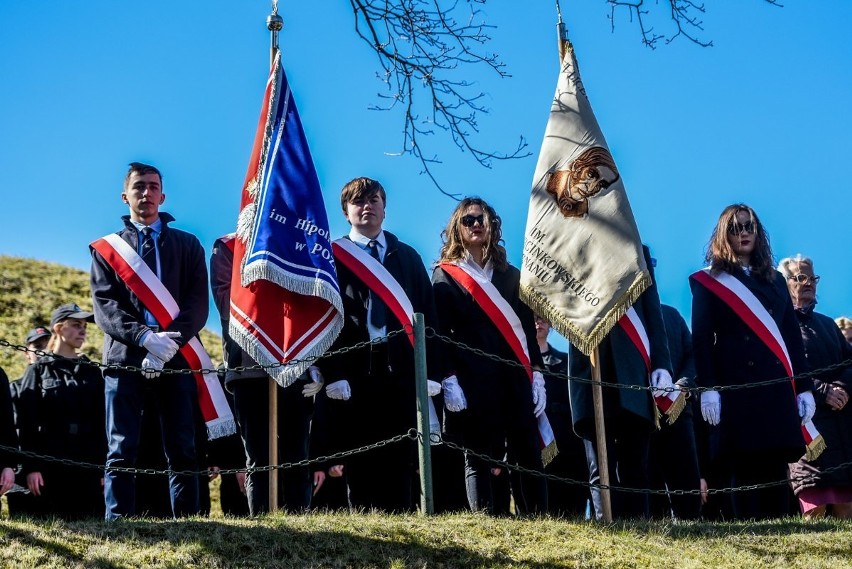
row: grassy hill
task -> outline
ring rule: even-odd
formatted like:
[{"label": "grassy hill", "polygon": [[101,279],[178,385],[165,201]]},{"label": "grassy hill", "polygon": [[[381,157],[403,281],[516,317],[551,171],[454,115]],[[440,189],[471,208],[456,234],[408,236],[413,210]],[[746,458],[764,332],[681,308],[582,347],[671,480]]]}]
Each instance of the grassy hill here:
[{"label": "grassy hill", "polygon": [[[0,338],[17,345],[22,345],[27,333],[32,327],[49,325],[51,312],[61,304],[75,302],[86,310],[91,310],[91,295],[89,285],[89,274],[85,271],[58,264],[23,258],[0,255]],[[12,381],[23,374],[25,363],[24,354],[7,347],[0,347],[0,365]],[[104,334],[94,325],[89,325],[87,339],[82,349],[83,353],[94,360],[100,360]],[[222,362],[221,338],[205,329],[200,336],[214,363]]]}]

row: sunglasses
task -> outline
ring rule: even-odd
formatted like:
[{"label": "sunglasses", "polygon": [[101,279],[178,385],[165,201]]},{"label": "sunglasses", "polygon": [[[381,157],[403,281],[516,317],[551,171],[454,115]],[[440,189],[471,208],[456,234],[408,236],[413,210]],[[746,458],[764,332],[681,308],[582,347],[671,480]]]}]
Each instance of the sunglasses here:
[{"label": "sunglasses", "polygon": [[788,279],[796,282],[800,284],[805,284],[811,281],[815,284],[817,284],[821,277],[819,276],[815,276],[811,277],[802,273],[800,273],[795,275],[791,275]]},{"label": "sunglasses", "polygon": [[465,215],[461,218],[461,222],[464,227],[472,227],[477,222],[484,227],[484,215],[480,215],[476,216],[467,214],[469,215]]},{"label": "sunglasses", "polygon": [[732,235],[738,235],[743,233],[751,234],[755,233],[755,224],[751,221],[749,221],[744,224],[741,224],[737,222],[731,222],[728,226],[728,233]]}]

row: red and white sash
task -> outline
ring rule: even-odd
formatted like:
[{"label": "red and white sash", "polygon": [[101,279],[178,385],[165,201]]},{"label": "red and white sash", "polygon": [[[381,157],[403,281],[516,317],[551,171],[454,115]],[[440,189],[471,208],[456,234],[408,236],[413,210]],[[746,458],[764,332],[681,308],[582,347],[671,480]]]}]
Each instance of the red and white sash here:
[{"label": "red and white sash", "polygon": [[[782,363],[788,376],[794,375],[790,357],[778,325],[763,305],[745,285],[729,273],[723,272],[713,275],[709,269],[698,270],[691,277],[724,302],[739,317]],[[803,437],[807,446],[807,460],[814,460],[825,448],[825,441],[811,421],[801,426]],[[795,383],[791,381],[795,398]]]},{"label": "red and white sash", "polygon": [[[345,266],[374,293],[381,299],[401,324],[412,346],[414,346],[413,323],[414,308],[405,291],[399,283],[381,263],[348,238],[340,238],[331,243],[335,260]],[[440,432],[440,422],[431,397],[428,397],[428,409],[430,420],[430,429],[435,432]]]},{"label": "red and white sash", "polygon": [[[481,273],[467,265],[466,260],[455,263],[440,263],[440,267],[473,297],[475,301],[495,325],[502,336],[508,344],[519,362],[523,365],[531,385],[533,380],[533,372],[525,335],[521,321],[509,303],[502,296],[493,284]],[[546,466],[558,453],[553,431],[545,412],[542,412],[537,419],[542,460]]]},{"label": "red and white sash", "polygon": [[413,347],[414,344],[413,329],[413,305],[402,287],[383,265],[351,240],[346,238],[341,238],[332,242],[332,247],[335,260],[345,266],[374,293],[382,300],[391,312],[402,325]]},{"label": "red and white sash", "polygon": [[[110,234],[92,243],[91,247],[99,253],[121,279],[151,313],[157,321],[162,329],[166,329],[180,312],[180,308],[171,294],[134,249],[116,234]],[[213,439],[236,433],[236,423],[215,372],[193,373],[197,387],[199,405],[208,430],[208,438]],[[192,370],[204,369],[212,371],[213,363],[198,338],[194,337],[185,344],[179,350]]]},{"label": "red and white sash", "polygon": [[[645,328],[635,309],[631,306],[620,320],[619,324],[642,357],[648,373],[651,373],[650,342]],[[662,414],[666,415],[668,424],[674,423],[686,405],[686,398],[683,391],[676,389],[673,391],[664,393],[660,395],[654,395],[654,400],[657,407]]]}]

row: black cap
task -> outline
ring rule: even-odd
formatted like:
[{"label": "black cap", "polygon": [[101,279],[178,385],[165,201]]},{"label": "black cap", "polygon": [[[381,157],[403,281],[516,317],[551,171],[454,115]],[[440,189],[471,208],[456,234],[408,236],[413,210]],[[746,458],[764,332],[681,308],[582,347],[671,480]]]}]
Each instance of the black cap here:
[{"label": "black cap", "polygon": [[94,314],[91,312],[84,311],[76,304],[64,304],[54,310],[51,316],[51,322],[50,326],[52,327],[57,323],[69,319],[80,319],[85,320],[88,322],[94,322]]},{"label": "black cap", "polygon": [[51,332],[47,328],[43,327],[36,327],[28,332],[26,337],[25,344],[28,345],[34,343],[43,338],[47,338],[51,336]]}]

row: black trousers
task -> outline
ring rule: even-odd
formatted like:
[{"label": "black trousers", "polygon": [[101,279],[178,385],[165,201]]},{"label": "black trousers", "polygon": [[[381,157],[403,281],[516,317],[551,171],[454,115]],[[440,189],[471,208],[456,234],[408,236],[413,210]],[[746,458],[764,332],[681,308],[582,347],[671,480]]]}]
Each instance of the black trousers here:
[{"label": "black trousers", "polygon": [[[268,415],[270,378],[247,378],[232,381],[229,386],[234,395],[234,407],[246,455],[246,467],[253,468],[269,465],[269,422]],[[279,463],[295,462],[308,459],[309,431],[313,401],[302,395],[303,382],[297,382],[285,388],[277,387],[278,401]],[[310,469],[304,467],[279,470],[279,506],[287,512],[299,512],[309,509],[312,490]],[[269,472],[254,472],[247,475],[246,488],[251,516],[269,512]]]},{"label": "black trousers", "polygon": [[[648,458],[650,435],[648,424],[646,420],[628,413],[622,413],[616,416],[606,418],[606,437],[610,485],[629,488],[648,489]],[[610,491],[613,518],[647,518],[649,514],[649,502],[647,493]],[[595,485],[600,483],[596,440],[584,439],[590,482]],[[598,520],[603,519],[603,514],[600,489],[592,487],[591,491],[594,514]]]},{"label": "black trousers", "polygon": [[666,495],[650,494],[651,514],[656,517],[674,517],[678,519],[698,519],[701,514],[701,497],[697,492],[700,488],[700,478],[692,414],[683,413],[671,426],[661,419],[661,430],[651,435],[649,461],[650,488],[657,490],[681,490],[696,491],[695,494],[678,495],[672,494]]}]

